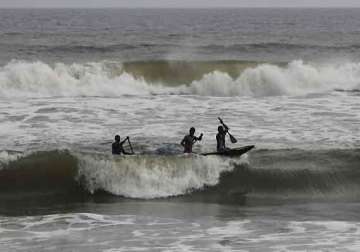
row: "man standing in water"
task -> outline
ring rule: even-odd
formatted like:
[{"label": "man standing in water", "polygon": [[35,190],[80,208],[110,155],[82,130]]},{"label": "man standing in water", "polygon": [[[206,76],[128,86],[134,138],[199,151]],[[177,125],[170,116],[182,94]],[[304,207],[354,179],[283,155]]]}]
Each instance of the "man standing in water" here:
[{"label": "man standing in water", "polygon": [[201,141],[202,139],[203,134],[201,133],[199,137],[194,136],[195,132],[195,128],[193,127],[191,127],[189,131],[189,135],[186,135],[181,142],[181,144],[184,148],[184,153],[192,153],[192,149],[193,145],[196,141]]},{"label": "man standing in water", "polygon": [[134,153],[132,153],[126,152],[123,147],[123,145],[128,139],[129,141],[129,136],[127,136],[121,143],[120,141],[120,137],[121,136],[117,135],[115,137],[115,141],[116,142],[112,143],[112,154],[118,155],[123,154],[130,155]]}]

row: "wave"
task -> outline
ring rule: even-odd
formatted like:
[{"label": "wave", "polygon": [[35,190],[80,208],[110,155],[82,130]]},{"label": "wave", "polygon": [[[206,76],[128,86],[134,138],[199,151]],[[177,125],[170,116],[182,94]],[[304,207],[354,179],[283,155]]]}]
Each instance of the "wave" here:
[{"label": "wave", "polygon": [[[253,96],[257,97],[286,95],[291,96],[305,95],[313,93],[326,93],[335,90],[356,90],[360,88],[360,63],[324,64],[305,63],[299,60],[283,65],[278,65],[266,63],[232,62],[183,63],[179,62],[175,63],[135,63],[99,62],[67,65],[62,63],[58,63],[52,66],[43,62],[35,62],[13,61],[0,68],[0,97],[52,97],[75,96],[96,96],[115,97],[126,95],[178,94],[209,96]],[[167,69],[173,69],[169,72],[175,73],[179,76],[187,76],[189,83],[176,83],[167,80]]]},{"label": "wave", "polygon": [[7,150],[3,150],[5,151],[0,151],[0,171],[1,169],[1,168],[9,164],[10,162],[15,161],[21,157],[23,153],[19,151]]},{"label": "wave", "polygon": [[85,192],[93,194],[99,191],[105,191],[114,195],[132,198],[155,198],[182,195],[202,188],[207,185],[212,186],[217,185],[221,172],[232,170],[232,165],[220,159],[213,157],[206,157],[195,155],[138,155],[125,157],[92,153],[88,154],[80,153],[71,153],[66,150],[56,150],[54,151],[38,152],[26,155],[0,163],[3,167],[0,171],[0,193],[17,192],[27,193],[32,192],[73,191]]},{"label": "wave", "polygon": [[251,165],[239,167],[226,177],[221,178],[225,187],[234,190],[240,185],[241,190],[245,189],[255,195],[266,195],[266,197],[302,198],[306,199],[317,198],[326,198],[357,199],[359,195],[360,172],[358,168],[360,163],[360,154],[359,149],[342,149],[320,150],[311,150],[307,151],[298,149],[282,149],[278,150],[259,150],[253,153],[252,157],[249,161]]},{"label": "wave", "polygon": [[343,199],[352,198],[358,198],[360,189],[360,172],[358,168],[360,163],[360,149],[330,150],[316,150],[308,151],[296,149],[282,150],[254,150],[240,159],[233,159],[217,157],[206,157],[194,155],[142,155],[122,157],[92,153],[75,153],[65,150],[38,152],[21,156],[3,165],[0,171],[0,197],[12,197],[17,198],[23,195],[36,193],[38,194],[61,193],[71,198],[77,195],[95,195],[100,192],[104,192],[122,197],[148,199],[187,195],[191,197],[199,192],[211,195],[233,195],[244,194],[250,197],[262,197],[266,195],[273,197],[303,198],[307,199],[316,198],[338,197]]},{"label": "wave", "polygon": [[208,158],[196,155],[167,155],[163,156],[155,155],[148,155],[125,157],[105,157],[102,155],[97,155],[87,156],[81,155],[79,166],[79,178],[89,191],[93,193],[98,190],[104,190],[113,194],[133,198],[157,198],[182,195],[201,189],[205,186],[213,186],[218,184],[221,172],[230,171],[233,167],[227,162],[214,157]]},{"label": "wave", "polygon": [[[3,154],[0,158],[0,187],[1,195],[6,196],[14,194],[19,197],[18,193],[28,194],[37,193],[43,193],[45,194],[57,192],[67,192],[76,188],[76,190],[80,188],[78,183],[75,180],[77,172],[77,162],[76,158],[65,151],[52,151],[48,152],[38,152],[30,154],[22,154],[15,156],[10,154],[8,155]],[[5,154],[6,151],[1,151]],[[10,160],[8,156],[11,156]]]}]

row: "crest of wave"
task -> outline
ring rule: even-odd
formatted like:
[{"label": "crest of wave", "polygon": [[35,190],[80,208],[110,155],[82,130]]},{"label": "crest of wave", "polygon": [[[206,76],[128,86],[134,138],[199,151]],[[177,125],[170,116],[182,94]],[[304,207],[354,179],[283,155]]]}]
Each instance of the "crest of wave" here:
[{"label": "crest of wave", "polygon": [[79,155],[79,179],[91,193],[99,190],[103,190],[113,194],[133,198],[155,198],[182,195],[197,189],[201,189],[206,185],[215,185],[219,182],[220,172],[232,170],[233,166],[227,161],[214,157],[188,156],[183,155],[175,156],[154,156],[148,155],[136,156],[118,157],[102,155],[95,156]]},{"label": "crest of wave", "polygon": [[284,66],[269,64],[260,64],[255,67],[245,69],[235,80],[228,73],[217,71],[206,74],[199,80],[195,80],[188,85],[173,87],[164,83],[152,83],[123,71],[120,63],[103,62],[67,65],[62,63],[58,63],[51,66],[42,62],[33,62],[13,61],[0,68],[0,97],[7,97],[86,96],[105,96],[114,97],[124,95],[176,94],[186,94],[208,96],[275,96],[286,95],[293,96],[328,92],[336,89],[351,90],[360,88],[360,63],[330,64],[317,64],[305,63],[299,60],[291,62]]},{"label": "crest of wave", "polygon": [[21,154],[23,153],[17,152],[5,151],[3,150],[1,151],[0,152],[0,170],[9,163],[16,160],[24,155]]},{"label": "crest of wave", "polygon": [[[111,65],[101,62],[97,63],[75,64],[68,65],[61,63],[56,63],[54,67],[42,62],[34,62],[12,61],[0,69],[0,95],[3,97],[28,97],[59,96],[111,96],[143,94],[148,94],[157,90],[156,86],[150,85],[140,78],[136,78],[133,76],[124,72],[117,74],[113,74]],[[116,65],[118,71],[121,71],[121,63]]]},{"label": "crest of wave", "polygon": [[339,65],[335,64],[321,65],[306,64],[301,60],[290,62],[288,65],[283,67],[269,64],[261,64],[256,67],[246,69],[238,78],[233,79],[226,73],[215,71],[204,76],[201,80],[193,82],[189,88],[190,92],[194,94],[209,96],[257,96],[304,95],[312,93],[319,93],[328,92],[337,89],[352,90],[360,87],[360,63],[348,63]]}]

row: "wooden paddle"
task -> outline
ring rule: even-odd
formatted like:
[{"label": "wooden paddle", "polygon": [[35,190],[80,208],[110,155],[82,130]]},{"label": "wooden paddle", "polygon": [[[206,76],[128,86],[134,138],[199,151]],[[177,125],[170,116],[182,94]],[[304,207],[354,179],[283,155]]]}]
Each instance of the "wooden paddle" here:
[{"label": "wooden paddle", "polygon": [[129,138],[128,136],[127,138],[131,151],[133,155],[134,153],[133,148]]},{"label": "wooden paddle", "polygon": [[226,129],[228,134],[230,138],[230,140],[232,143],[236,143],[237,141],[237,140],[234,136],[230,134],[229,129],[229,128],[223,121],[219,116],[218,118],[220,122],[225,128]]},{"label": "wooden paddle", "polygon": [[[127,137],[127,138],[131,152],[133,152],[130,154],[135,154],[133,150],[132,144],[131,143],[129,137]],[[107,142],[100,143],[103,145],[107,144],[111,144],[113,142],[111,141],[112,142],[109,141]]]}]

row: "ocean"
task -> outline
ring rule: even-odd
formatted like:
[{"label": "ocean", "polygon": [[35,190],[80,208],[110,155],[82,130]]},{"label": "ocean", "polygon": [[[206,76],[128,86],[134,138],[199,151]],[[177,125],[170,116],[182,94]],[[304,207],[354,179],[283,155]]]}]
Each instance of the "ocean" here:
[{"label": "ocean", "polygon": [[[360,251],[360,245],[360,9],[282,9],[0,9],[0,251],[325,251]],[[216,150],[216,136],[218,124],[221,116],[239,142],[233,145],[227,137],[227,146],[231,148],[254,144],[256,148],[238,158],[198,155]],[[117,133],[124,139],[128,135],[136,156],[112,156],[111,143]],[[181,141],[192,126],[196,128],[196,135],[204,134],[203,140],[194,145],[194,154],[182,154]]]}]

